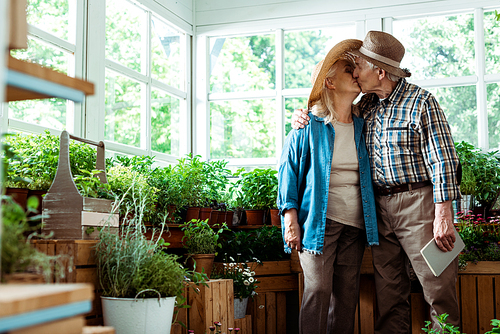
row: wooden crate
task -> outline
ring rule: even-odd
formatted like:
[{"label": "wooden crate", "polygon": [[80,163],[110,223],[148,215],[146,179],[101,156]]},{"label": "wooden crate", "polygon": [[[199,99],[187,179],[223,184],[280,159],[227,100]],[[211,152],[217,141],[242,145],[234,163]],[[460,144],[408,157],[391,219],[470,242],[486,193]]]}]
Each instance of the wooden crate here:
[{"label": "wooden crate", "polygon": [[[188,299],[188,303],[190,307],[188,310],[188,329],[194,330],[197,333],[205,333],[214,322],[219,322],[223,325],[221,329],[223,333],[228,333],[228,328],[234,328],[234,301],[233,282],[229,279],[215,279],[207,282],[208,286],[200,286],[187,289]],[[198,294],[193,290],[198,289]]]},{"label": "wooden crate", "polygon": [[[90,326],[103,325],[101,300],[100,295],[100,290],[97,271],[97,267],[95,251],[96,240],[32,240],[32,243],[36,249],[49,255],[69,255],[61,260],[65,267],[65,276],[58,282],[63,283],[91,283],[94,288],[94,297],[92,311],[85,314],[86,324]],[[69,267],[69,257],[73,258],[73,264]],[[56,282],[55,275],[53,275],[53,282]]]},{"label": "wooden crate", "polygon": [[237,333],[240,334],[252,334],[252,320],[250,315],[246,315],[245,318],[237,319],[235,319],[234,324],[234,328],[238,328],[241,330]]}]

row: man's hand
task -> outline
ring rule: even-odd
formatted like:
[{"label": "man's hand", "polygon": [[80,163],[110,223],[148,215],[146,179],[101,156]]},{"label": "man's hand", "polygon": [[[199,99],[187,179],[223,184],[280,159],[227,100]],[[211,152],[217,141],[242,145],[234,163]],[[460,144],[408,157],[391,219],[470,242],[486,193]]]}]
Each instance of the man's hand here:
[{"label": "man's hand", "polygon": [[306,109],[296,109],[292,115],[292,119],[291,124],[292,128],[295,129],[304,128],[305,125],[307,125],[310,118],[308,115],[308,110]]},{"label": "man's hand", "polygon": [[300,227],[298,223],[298,214],[296,209],[290,209],[285,211],[284,217],[285,229],[285,234],[284,239],[286,244],[292,249],[297,249],[297,251],[301,251],[301,231]]},{"label": "man's hand", "polygon": [[456,240],[455,235],[455,227],[453,223],[453,217],[452,202],[450,201],[439,203],[435,203],[435,217],[433,225],[433,230],[434,238],[438,247],[444,252],[453,250],[454,245]]}]

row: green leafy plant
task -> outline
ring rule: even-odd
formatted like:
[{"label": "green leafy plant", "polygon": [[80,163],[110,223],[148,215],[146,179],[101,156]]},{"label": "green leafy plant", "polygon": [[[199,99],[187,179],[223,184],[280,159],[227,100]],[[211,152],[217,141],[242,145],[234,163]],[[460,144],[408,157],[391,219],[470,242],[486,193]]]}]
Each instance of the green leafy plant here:
[{"label": "green leafy plant", "polygon": [[84,197],[114,199],[111,189],[110,185],[106,183],[101,183],[100,179],[96,176],[103,172],[99,170],[93,170],[91,171],[82,171],[82,174],[74,177],[74,181],[76,186],[80,193]]},{"label": "green leafy plant", "polygon": [[[54,273],[57,282],[65,276],[66,269],[71,272],[73,258],[64,254],[62,255],[50,256],[35,249],[30,243],[32,237],[51,237],[39,235],[35,232],[36,228],[30,225],[30,222],[39,221],[42,216],[36,216],[28,217],[28,213],[35,213],[39,203],[36,197],[29,197],[27,204],[27,211],[24,210],[8,196],[3,195],[1,209],[3,226],[1,248],[1,272],[2,282],[9,274],[28,272],[43,274],[46,282],[50,282]],[[67,262],[67,268],[63,263]]]},{"label": "green leafy plant", "polygon": [[221,248],[220,255],[215,259],[220,262],[229,257],[238,258],[243,262],[255,261],[256,258],[260,261],[276,261],[289,258],[289,254],[285,253],[283,247],[283,242],[281,229],[276,226],[263,226],[254,230],[246,230],[232,231],[223,235],[221,239]]},{"label": "green leafy plant", "polygon": [[240,178],[233,184],[233,192],[235,193],[236,199],[241,204],[244,209],[266,209],[276,207],[277,190],[278,188],[277,171],[272,169],[259,169],[257,168],[250,172],[246,172],[242,168],[233,175]]},{"label": "green leafy plant", "polygon": [[255,268],[260,262],[254,262],[251,268],[247,263],[242,263],[232,257],[228,257],[224,262],[220,270],[214,272],[212,276],[214,278],[233,279],[233,289],[235,298],[243,299],[249,297],[253,297],[256,293],[255,291],[258,286],[259,281],[255,277]]},{"label": "green leafy plant", "polygon": [[[491,205],[500,189],[500,159],[497,155],[498,151],[484,152],[480,149],[469,143],[463,141],[460,143],[456,143],[455,146],[460,160],[462,164],[463,178],[466,183],[465,187],[467,191],[473,193],[476,200],[482,205]],[[465,186],[461,186],[462,192]],[[473,187],[475,189],[469,189]]]},{"label": "green leafy plant", "polygon": [[[109,226],[104,226],[99,233],[99,240],[96,246],[97,265],[100,284],[104,296],[123,298],[133,298],[140,293],[144,297],[155,297],[159,294],[163,297],[178,296],[178,302],[188,279],[197,283],[203,282],[208,278],[203,274],[190,272],[179,263],[177,255],[166,253],[167,243],[160,237],[166,224],[162,223],[161,229],[154,230],[150,240],[145,235],[145,228],[142,222],[147,205],[141,198],[148,195],[143,193],[144,189],[139,192],[135,192],[136,186],[133,182],[122,196],[115,203],[115,209],[122,206],[125,201],[126,213],[134,213],[121,227],[120,233],[114,233]],[[129,191],[132,195],[132,201],[127,200]]]},{"label": "green leafy plant", "polygon": [[479,261],[496,261],[500,260],[500,221],[497,217],[486,219],[479,215],[468,214],[459,212],[457,215],[457,219],[456,228],[464,242],[465,247],[459,256],[459,265],[461,269],[464,269],[468,261],[476,263]]},{"label": "green leafy plant", "polygon": [[212,226],[208,225],[208,220],[194,219],[181,225],[181,229],[184,233],[181,242],[189,254],[217,254],[217,249],[221,247],[219,240],[220,235],[226,230],[228,230],[227,226],[224,222],[220,228],[218,224]]},{"label": "green leafy plant", "polygon": [[[445,313],[435,316],[441,328],[440,330],[431,329],[432,325],[432,321],[425,321],[425,328],[421,328],[425,333],[434,334],[462,334],[459,328],[448,323],[446,321],[449,315]],[[500,333],[500,321],[496,319],[491,319],[491,326],[493,326],[492,331],[485,332],[485,334],[489,334]]]}]

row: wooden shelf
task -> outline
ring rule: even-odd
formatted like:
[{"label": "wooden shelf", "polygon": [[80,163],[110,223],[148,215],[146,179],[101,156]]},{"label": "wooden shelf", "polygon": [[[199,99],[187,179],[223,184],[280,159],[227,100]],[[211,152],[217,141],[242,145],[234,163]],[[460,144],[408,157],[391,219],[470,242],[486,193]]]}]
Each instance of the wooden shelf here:
[{"label": "wooden shelf", "polygon": [[8,59],[8,67],[6,75],[7,79],[6,102],[35,99],[42,99],[54,97],[68,99],[77,102],[83,102],[85,95],[94,95],[94,84],[80,79],[70,77],[62,73],[41,66],[37,64],[19,60],[9,56]]}]

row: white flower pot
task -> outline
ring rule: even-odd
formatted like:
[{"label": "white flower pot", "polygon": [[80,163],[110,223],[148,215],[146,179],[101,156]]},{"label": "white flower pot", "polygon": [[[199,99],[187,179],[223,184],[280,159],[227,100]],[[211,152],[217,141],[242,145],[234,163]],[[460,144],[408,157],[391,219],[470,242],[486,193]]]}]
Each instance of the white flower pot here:
[{"label": "white flower pot", "polygon": [[136,298],[123,298],[101,297],[102,303],[104,322],[104,326],[111,326],[115,328],[117,334],[155,334],[159,333],[166,334],[170,333],[176,297],[156,298]]},{"label": "white flower pot", "polygon": [[242,299],[242,300],[236,297],[234,299],[234,318],[237,319],[244,318],[246,314],[246,312],[248,301],[248,297]]}]

